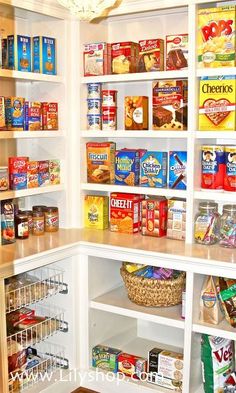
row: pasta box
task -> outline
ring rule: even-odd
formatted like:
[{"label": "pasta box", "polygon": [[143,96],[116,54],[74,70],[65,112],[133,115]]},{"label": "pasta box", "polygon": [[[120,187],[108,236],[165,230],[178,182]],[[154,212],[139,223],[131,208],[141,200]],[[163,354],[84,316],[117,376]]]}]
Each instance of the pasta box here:
[{"label": "pasta box", "polygon": [[187,152],[185,151],[170,151],[169,154],[169,188],[176,189],[184,189],[184,191],[187,187]]},{"label": "pasta box", "polygon": [[10,35],[7,37],[8,59],[8,68],[14,70],[29,72],[31,71],[31,37],[27,36],[19,35]]},{"label": "pasta box", "polygon": [[141,157],[140,164],[140,185],[147,187],[151,187],[162,188],[167,186],[167,152],[148,151]]},{"label": "pasta box", "polygon": [[140,162],[139,150],[124,150],[116,151],[115,162],[115,184],[122,185],[124,185],[135,186],[139,184]]},{"label": "pasta box", "polygon": [[140,196],[135,194],[115,193],[110,194],[110,230],[113,232],[130,233],[130,234],[134,233],[138,233],[140,229]]},{"label": "pasta box", "polygon": [[33,70],[34,72],[46,74],[51,75],[56,75],[56,39],[51,37],[39,36],[35,36],[37,37],[33,37]]},{"label": "pasta box", "polygon": [[119,349],[114,348],[101,345],[96,345],[92,350],[92,366],[96,368],[100,368],[104,370],[116,373],[118,372],[118,357],[121,352]]}]

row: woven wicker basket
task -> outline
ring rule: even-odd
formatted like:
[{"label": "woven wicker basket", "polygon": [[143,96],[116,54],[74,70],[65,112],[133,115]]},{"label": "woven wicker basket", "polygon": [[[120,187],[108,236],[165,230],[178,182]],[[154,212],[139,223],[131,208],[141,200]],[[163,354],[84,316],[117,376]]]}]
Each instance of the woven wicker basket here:
[{"label": "woven wicker basket", "polygon": [[152,279],[136,276],[126,270],[125,265],[123,265],[120,270],[121,275],[124,281],[126,288],[128,292],[128,296],[131,301],[139,305],[150,307],[166,307],[175,305],[181,303],[182,299],[182,292],[185,286],[185,273],[183,272],[175,279],[164,280]]}]

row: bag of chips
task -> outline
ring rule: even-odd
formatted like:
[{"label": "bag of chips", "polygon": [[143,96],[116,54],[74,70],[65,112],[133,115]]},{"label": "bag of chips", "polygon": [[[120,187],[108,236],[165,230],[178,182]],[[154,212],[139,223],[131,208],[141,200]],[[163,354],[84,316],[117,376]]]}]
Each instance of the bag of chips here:
[{"label": "bag of chips", "polygon": [[223,315],[220,309],[220,306],[217,294],[216,286],[214,280],[213,276],[208,276],[205,281],[202,288],[200,300],[200,313],[199,318],[201,322],[218,325],[223,319]]},{"label": "bag of chips", "polygon": [[231,326],[236,327],[236,280],[234,279],[230,279],[219,277],[217,280],[216,286],[219,299],[221,303],[224,314],[226,319],[231,325]]}]

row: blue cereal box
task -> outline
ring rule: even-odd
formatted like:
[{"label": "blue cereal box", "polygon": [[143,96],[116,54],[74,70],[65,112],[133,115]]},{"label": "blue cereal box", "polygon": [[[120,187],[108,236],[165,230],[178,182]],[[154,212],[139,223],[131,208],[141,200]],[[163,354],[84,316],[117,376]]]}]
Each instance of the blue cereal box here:
[{"label": "blue cereal box", "polygon": [[116,151],[115,162],[115,184],[121,185],[125,185],[134,186],[139,184],[140,162],[140,158],[139,151],[137,150],[129,150],[123,149],[125,150]]},{"label": "blue cereal box", "polygon": [[8,59],[8,68],[14,70],[29,72],[31,71],[31,37],[27,36],[17,35],[11,35],[7,37]]},{"label": "blue cereal box", "polygon": [[147,187],[151,187],[162,188],[167,186],[167,152],[148,151],[141,157],[140,164],[140,185]]},{"label": "blue cereal box", "polygon": [[11,131],[23,131],[24,129],[24,102],[25,102],[23,97],[6,97],[5,100],[5,113],[7,129]]},{"label": "blue cereal box", "polygon": [[185,151],[170,151],[169,154],[169,188],[176,189],[186,189],[186,185],[187,179],[186,180],[187,162],[187,152]]},{"label": "blue cereal box", "polygon": [[33,37],[33,70],[34,72],[46,74],[51,75],[56,75],[56,42],[55,38],[48,37],[42,36],[36,36],[38,37]]}]

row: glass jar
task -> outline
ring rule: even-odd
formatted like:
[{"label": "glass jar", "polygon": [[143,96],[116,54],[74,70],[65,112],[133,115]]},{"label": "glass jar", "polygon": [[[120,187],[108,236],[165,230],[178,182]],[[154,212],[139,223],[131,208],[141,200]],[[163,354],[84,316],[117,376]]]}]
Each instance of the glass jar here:
[{"label": "glass jar", "polygon": [[47,206],[43,205],[36,205],[32,207],[32,211],[34,212],[35,211],[44,212],[47,208]]},{"label": "glass jar", "polygon": [[236,248],[236,205],[224,205],[223,208],[223,214],[221,218],[220,233],[220,246],[228,248]]},{"label": "glass jar", "polygon": [[45,232],[55,232],[59,230],[59,215],[58,208],[56,207],[48,207],[45,211]]},{"label": "glass jar", "polygon": [[27,215],[23,214],[17,214],[15,218],[15,234],[16,238],[21,239],[27,239],[29,236],[29,230],[28,219]]},{"label": "glass jar", "polygon": [[203,202],[199,204],[199,211],[195,218],[194,237],[196,243],[207,245],[215,244],[219,240],[220,222],[220,216],[218,212],[218,204],[211,202]]},{"label": "glass jar", "polygon": [[45,222],[44,212],[42,211],[33,211],[33,227],[32,234],[36,236],[40,236],[44,234],[45,229],[44,220]]},{"label": "glass jar", "polygon": [[9,184],[8,167],[6,166],[1,166],[0,169],[0,191],[7,191],[9,188]]},{"label": "glass jar", "polygon": [[27,216],[28,220],[29,229],[29,233],[32,233],[33,229],[33,212],[30,210],[22,211],[24,210],[19,210],[19,214],[23,214]]}]

